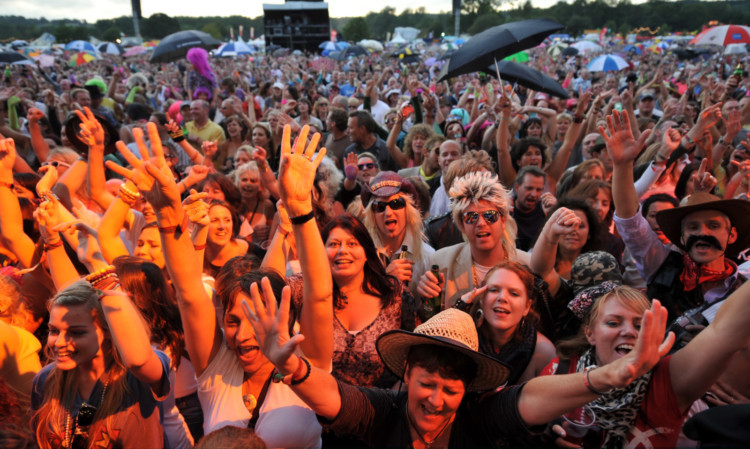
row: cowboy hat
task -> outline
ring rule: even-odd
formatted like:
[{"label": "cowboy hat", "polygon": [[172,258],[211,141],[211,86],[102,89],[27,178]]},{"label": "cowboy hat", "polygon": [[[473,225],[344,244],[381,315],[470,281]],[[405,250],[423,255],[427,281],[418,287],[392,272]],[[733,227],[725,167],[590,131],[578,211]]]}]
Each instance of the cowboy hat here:
[{"label": "cowboy hat", "polygon": [[413,346],[426,344],[439,346],[452,349],[467,356],[477,364],[477,372],[474,378],[467,386],[467,390],[476,391],[490,390],[502,385],[506,382],[509,375],[509,370],[507,366],[495,359],[478,352],[478,337],[475,324],[470,315],[455,308],[451,308],[437,314],[427,321],[414,329],[414,332],[395,330],[383,333],[376,343],[377,351],[385,366],[399,378],[403,378],[410,350]]},{"label": "cowboy hat", "polygon": [[750,202],[738,199],[723,200],[715,195],[703,192],[697,192],[690,196],[684,206],[660,211],[656,215],[656,219],[663,233],[670,241],[681,249],[687,250],[681,240],[682,232],[682,221],[688,215],[695,212],[707,210],[715,210],[728,216],[732,227],[737,229],[737,240],[727,246],[726,253],[729,257],[733,257],[750,245],[750,232],[746,231],[750,228]]}]

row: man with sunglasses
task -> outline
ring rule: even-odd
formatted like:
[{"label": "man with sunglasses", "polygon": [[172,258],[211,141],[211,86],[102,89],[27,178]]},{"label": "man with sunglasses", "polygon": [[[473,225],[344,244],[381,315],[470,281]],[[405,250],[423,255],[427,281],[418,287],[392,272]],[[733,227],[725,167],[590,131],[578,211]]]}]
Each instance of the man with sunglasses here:
[{"label": "man with sunglasses", "polygon": [[487,272],[495,265],[504,260],[510,260],[525,264],[529,263],[529,254],[516,250],[515,244],[516,224],[509,214],[511,198],[494,173],[476,171],[456,179],[453,183],[450,191],[453,220],[467,241],[437,251],[429,257],[428,267],[438,265],[440,269],[440,279],[436,278],[430,271],[415,274],[420,276],[416,292],[427,299],[442,294],[443,309],[452,307],[463,294],[481,286]]}]

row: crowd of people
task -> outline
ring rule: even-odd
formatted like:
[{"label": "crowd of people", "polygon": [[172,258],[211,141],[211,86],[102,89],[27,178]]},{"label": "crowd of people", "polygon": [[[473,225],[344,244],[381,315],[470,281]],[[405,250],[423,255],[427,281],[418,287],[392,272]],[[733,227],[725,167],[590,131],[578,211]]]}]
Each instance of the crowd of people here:
[{"label": "crowd of people", "polygon": [[[750,442],[746,428],[725,424],[750,415],[750,243],[750,63],[718,52],[703,59],[681,60],[670,54],[629,54],[630,67],[617,72],[588,72],[586,56],[551,56],[544,48],[532,49],[530,65],[558,80],[570,97],[560,98],[476,72],[439,82],[437,66],[370,54],[336,62],[310,55],[217,60],[195,47],[179,62],[155,65],[145,59],[112,57],[71,68],[61,58],[52,67],[7,66],[0,98],[0,446],[21,448],[410,447],[415,449],[465,447],[696,447],[698,440],[726,447]],[[582,410],[595,415],[594,425],[576,440],[565,418]]]}]

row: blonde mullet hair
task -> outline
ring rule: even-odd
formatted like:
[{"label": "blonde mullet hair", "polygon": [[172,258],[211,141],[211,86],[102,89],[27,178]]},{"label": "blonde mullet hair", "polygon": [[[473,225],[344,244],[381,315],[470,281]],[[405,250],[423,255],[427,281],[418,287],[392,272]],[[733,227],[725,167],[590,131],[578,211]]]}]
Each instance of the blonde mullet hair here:
[{"label": "blonde mullet hair", "polygon": [[451,200],[451,209],[454,222],[463,232],[463,225],[462,214],[473,204],[477,204],[481,201],[486,201],[494,205],[505,219],[502,242],[504,252],[509,260],[515,260],[517,254],[515,242],[517,227],[515,222],[509,213],[510,207],[510,196],[495,174],[485,171],[478,171],[469,173],[454,180],[449,193]]}]

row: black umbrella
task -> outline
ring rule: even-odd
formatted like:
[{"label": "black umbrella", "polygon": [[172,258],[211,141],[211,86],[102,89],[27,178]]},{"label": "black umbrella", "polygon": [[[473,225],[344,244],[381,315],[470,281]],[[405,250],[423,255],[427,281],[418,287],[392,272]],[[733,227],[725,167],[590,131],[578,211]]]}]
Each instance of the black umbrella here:
[{"label": "black umbrella", "polygon": [[436,59],[440,60],[447,60],[455,53],[456,49],[448,49],[441,55]]},{"label": "black umbrella", "polygon": [[[515,83],[533,90],[546,93],[550,95],[566,99],[569,98],[569,93],[560,84],[550,77],[535,69],[512,61],[503,60],[497,62],[498,69],[503,80],[510,82]],[[494,62],[489,68],[485,69],[486,72],[496,76],[496,72]]]},{"label": "black umbrella", "polygon": [[22,54],[17,52],[0,52],[0,64],[26,63],[32,63],[32,61]]},{"label": "black umbrella", "polygon": [[194,30],[185,30],[168,35],[163,39],[155,49],[150,59],[150,63],[166,62],[170,62],[178,60],[185,57],[189,49],[195,47],[200,47],[206,49],[212,49],[222,43],[205,32]]},{"label": "black umbrella", "polygon": [[351,45],[342,51],[342,55],[346,58],[347,57],[354,56],[365,55],[369,54],[368,50],[360,45]]},{"label": "black umbrella", "polygon": [[549,35],[564,28],[562,24],[549,19],[532,19],[508,23],[490,28],[474,36],[461,46],[452,56],[441,72],[440,80],[463,74],[484,70],[496,60],[500,60],[507,56],[538,45]]},{"label": "black umbrella", "polygon": [[575,56],[580,52],[577,48],[570,46],[565,48],[560,52],[564,56]]}]

